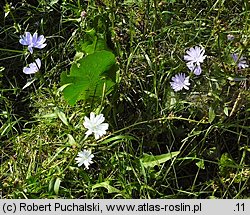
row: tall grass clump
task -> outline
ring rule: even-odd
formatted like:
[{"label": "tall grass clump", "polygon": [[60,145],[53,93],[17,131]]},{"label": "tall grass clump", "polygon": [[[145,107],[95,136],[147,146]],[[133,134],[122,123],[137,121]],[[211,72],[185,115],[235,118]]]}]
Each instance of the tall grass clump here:
[{"label": "tall grass clump", "polygon": [[1,4],[2,16],[0,34],[0,146],[1,150],[0,165],[0,193],[2,198],[249,198],[250,174],[249,146],[250,126],[249,53],[250,27],[249,23],[250,9],[248,1],[225,1],[143,0],[105,1],[27,0],[21,1],[7,0]]}]

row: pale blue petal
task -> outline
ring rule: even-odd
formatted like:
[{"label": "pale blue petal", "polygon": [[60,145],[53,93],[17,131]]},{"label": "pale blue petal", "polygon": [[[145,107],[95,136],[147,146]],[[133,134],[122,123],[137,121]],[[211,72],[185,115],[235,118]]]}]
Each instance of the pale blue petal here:
[{"label": "pale blue petal", "polygon": [[28,46],[28,50],[29,50],[32,55],[33,53],[33,47],[32,46]]},{"label": "pale blue petal", "polygon": [[33,35],[32,40],[33,44],[36,44],[37,43],[37,39],[38,35],[36,31]]}]

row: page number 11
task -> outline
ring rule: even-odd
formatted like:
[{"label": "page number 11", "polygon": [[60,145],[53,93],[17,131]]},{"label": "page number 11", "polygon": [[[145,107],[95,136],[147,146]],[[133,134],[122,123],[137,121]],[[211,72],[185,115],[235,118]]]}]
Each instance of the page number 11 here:
[{"label": "page number 11", "polygon": [[240,211],[244,212],[245,211],[245,207],[244,203],[240,204],[241,203],[237,203],[236,206],[236,210],[233,211],[237,211],[240,212]]}]

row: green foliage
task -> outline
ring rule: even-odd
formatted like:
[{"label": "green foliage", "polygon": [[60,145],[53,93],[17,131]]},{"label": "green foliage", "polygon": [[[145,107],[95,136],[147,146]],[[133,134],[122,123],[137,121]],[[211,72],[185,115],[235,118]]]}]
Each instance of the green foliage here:
[{"label": "green foliage", "polygon": [[83,40],[79,41],[78,42],[77,46],[77,50],[81,51],[88,55],[88,54],[92,54],[97,51],[106,50],[108,50],[108,48],[106,44],[106,42],[103,35],[99,34],[98,36],[94,29],[92,29],[90,30],[85,32],[85,37]]},{"label": "green foliage", "polygon": [[[249,118],[250,114],[249,68],[239,69],[231,56],[233,52],[245,57],[249,65],[249,21],[250,12],[247,1],[180,1],[172,0],[154,1],[134,0],[70,1],[25,1],[21,4],[6,3],[0,23],[1,28],[0,53],[0,148],[1,155],[0,172],[0,193],[3,198],[177,198],[249,198],[250,164]],[[24,53],[18,37],[26,31],[45,35],[47,46],[41,50],[36,49],[33,56],[42,59],[41,76],[28,76],[22,73],[23,66],[27,65],[28,53]],[[85,139],[84,117],[91,112],[103,113],[109,126],[108,133],[96,141],[92,135]],[[200,76],[196,76],[189,71],[183,58],[186,50],[196,45],[201,45],[205,48],[207,57],[202,65],[202,72]],[[190,89],[174,93],[169,83],[174,75],[180,72],[190,76]],[[84,149],[90,149],[94,155],[93,162],[88,168],[78,167],[75,158],[78,152]],[[235,36],[234,40],[226,39],[229,34]]]},{"label": "green foliage", "polygon": [[56,178],[54,185],[54,191],[56,195],[58,195],[60,186],[61,180],[60,178]]},{"label": "green foliage", "polygon": [[110,185],[108,181],[104,181],[106,182],[103,182],[96,184],[92,186],[92,190],[99,188],[103,188],[107,189],[108,193],[119,193],[120,195],[121,191]]},{"label": "green foliage", "polygon": [[159,165],[166,162],[166,161],[171,160],[179,154],[181,152],[170,152],[172,153],[163,154],[154,156],[152,155],[144,154],[142,158],[140,160],[142,164],[145,168],[149,167],[153,167],[157,165]]},{"label": "green foliage", "polygon": [[103,91],[106,95],[114,84],[114,77],[112,77],[110,73],[114,67],[115,63],[115,56],[111,52],[107,51],[98,51],[83,58],[76,62],[72,64],[70,71],[70,76],[65,72],[62,73],[61,78],[61,85],[67,85],[63,91],[64,96],[70,105],[74,105],[78,101],[82,99],[86,100],[90,98],[100,97],[103,95]]},{"label": "green foliage", "polygon": [[228,153],[224,153],[221,157],[219,161],[219,165],[220,173],[223,177],[228,177],[231,172],[232,172],[234,168],[238,168],[238,166],[235,162],[234,160],[229,157]]}]

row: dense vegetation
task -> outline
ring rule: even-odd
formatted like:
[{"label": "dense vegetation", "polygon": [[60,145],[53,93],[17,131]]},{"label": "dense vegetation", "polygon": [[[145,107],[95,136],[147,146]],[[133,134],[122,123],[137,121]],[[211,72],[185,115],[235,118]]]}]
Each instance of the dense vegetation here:
[{"label": "dense vegetation", "polygon": [[[250,56],[250,4],[248,0],[203,0],[197,1],[179,0],[7,0],[0,2],[1,13],[0,26],[0,194],[1,198],[250,198],[250,101],[248,60]],[[85,135],[90,125],[88,119],[91,112],[104,115],[108,128],[99,137],[92,134]],[[192,47],[199,47],[206,52],[201,64],[201,74],[197,75],[184,58]],[[94,155],[88,169],[86,165],[78,166],[76,160],[78,153],[87,149]],[[173,89],[173,77],[181,73],[188,77],[189,85],[180,90]],[[32,35],[36,32],[46,38],[46,46],[41,47],[42,42],[36,41],[28,46],[24,40],[26,31]],[[41,66],[35,61],[38,57],[41,61]]]}]

